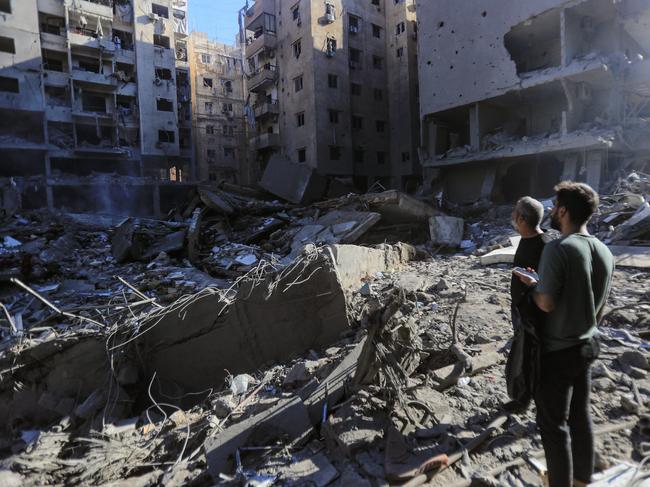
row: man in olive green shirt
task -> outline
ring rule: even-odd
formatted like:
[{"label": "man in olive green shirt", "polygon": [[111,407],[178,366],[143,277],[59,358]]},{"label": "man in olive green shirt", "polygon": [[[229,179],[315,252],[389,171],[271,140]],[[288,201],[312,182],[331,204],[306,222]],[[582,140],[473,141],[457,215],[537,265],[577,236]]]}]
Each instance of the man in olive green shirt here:
[{"label": "man in olive green shirt", "polygon": [[542,352],[539,381],[535,393],[538,425],[541,431],[548,469],[550,487],[566,487],[586,485],[590,482],[594,466],[594,439],[590,415],[589,396],[591,385],[590,365],[598,354],[598,344],[595,338],[596,330],[608,296],[614,268],[614,259],[608,248],[587,230],[587,223],[598,207],[598,194],[585,183],[563,182],[555,186],[556,200],[551,214],[552,226],[562,232],[562,238],[547,244],[542,254],[539,272],[539,281],[522,274],[517,275],[526,285],[535,286],[533,298],[538,307],[547,314],[545,323],[541,328]]}]

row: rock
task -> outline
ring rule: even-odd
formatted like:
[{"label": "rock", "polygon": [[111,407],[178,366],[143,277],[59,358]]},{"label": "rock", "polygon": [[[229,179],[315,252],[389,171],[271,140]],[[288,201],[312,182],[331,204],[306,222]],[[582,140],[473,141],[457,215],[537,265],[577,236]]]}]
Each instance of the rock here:
[{"label": "rock", "polygon": [[615,378],[611,371],[607,367],[605,364],[598,360],[592,367],[592,377],[595,378],[605,377],[609,379],[614,380]]},{"label": "rock", "polygon": [[626,372],[629,376],[635,379],[644,379],[648,376],[648,372],[645,370],[637,368],[638,367],[629,366],[627,371]]},{"label": "rock", "polygon": [[627,396],[623,395],[621,398],[621,405],[622,409],[628,413],[633,414],[638,414],[640,409],[640,405],[636,402]]},{"label": "rock", "polygon": [[592,385],[593,389],[597,391],[607,392],[611,392],[616,390],[616,386],[614,382],[607,378],[604,377],[593,380]]},{"label": "rock", "polygon": [[293,386],[308,382],[318,368],[320,362],[311,360],[305,360],[307,361],[300,362],[294,365],[287,374],[283,382],[283,386]]},{"label": "rock", "polygon": [[225,418],[231,413],[235,406],[232,396],[228,395],[229,396],[223,396],[216,399],[212,402],[212,408],[214,415],[221,419]]},{"label": "rock", "polygon": [[449,289],[449,287],[447,283],[444,279],[440,279],[437,284],[433,287],[434,291],[439,292],[444,291]]},{"label": "rock", "polygon": [[621,364],[630,366],[645,370],[650,370],[650,365],[648,362],[647,356],[641,352],[636,350],[630,350],[625,352],[618,357],[618,360]]}]

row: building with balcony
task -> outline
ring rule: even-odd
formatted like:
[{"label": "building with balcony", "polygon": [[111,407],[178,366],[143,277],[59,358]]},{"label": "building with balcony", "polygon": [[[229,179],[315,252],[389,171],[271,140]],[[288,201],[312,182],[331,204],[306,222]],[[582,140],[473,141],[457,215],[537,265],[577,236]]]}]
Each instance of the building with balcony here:
[{"label": "building with balcony", "polygon": [[417,77],[416,6],[414,0],[304,0],[289,2],[278,0],[255,0],[242,9],[240,38],[245,47],[244,62],[250,99],[249,143],[252,172],[259,178],[272,153],[281,153],[293,162],[310,166],[322,174],[342,178],[363,191],[377,182],[386,187],[414,190],[418,186],[421,172],[418,155],[419,139],[419,121]]},{"label": "building with balcony", "polygon": [[211,41],[206,34],[193,32],[189,38],[189,59],[192,75],[191,86],[192,90],[194,139],[194,151],[200,178],[211,181],[227,181],[246,184],[251,182],[248,174],[246,126],[244,122],[244,106],[246,97],[244,73],[242,63],[242,50],[238,47]]},{"label": "building with balcony", "polygon": [[419,3],[419,69],[422,133],[421,155],[435,185],[452,202],[469,204],[481,200],[510,202],[527,193],[543,198],[551,195],[554,184],[564,179],[585,181],[598,190],[604,181],[619,170],[641,168],[649,159],[648,129],[650,81],[650,6],[647,1],[629,0],[541,0],[522,2],[492,0],[477,2],[438,1]]},{"label": "building with balcony", "polygon": [[[0,110],[0,177],[35,177],[41,181],[28,204],[53,208],[81,208],[74,195],[86,194],[93,174],[106,173],[155,181],[177,182],[196,179],[198,174],[194,166],[192,149],[191,97],[189,64],[178,59],[178,51],[187,38],[187,0],[6,0],[0,3]],[[146,201],[151,210],[161,207],[160,201]],[[89,210],[93,210],[93,198],[84,197]],[[134,201],[141,205],[143,199],[134,194]],[[65,179],[65,188],[59,183]]]}]

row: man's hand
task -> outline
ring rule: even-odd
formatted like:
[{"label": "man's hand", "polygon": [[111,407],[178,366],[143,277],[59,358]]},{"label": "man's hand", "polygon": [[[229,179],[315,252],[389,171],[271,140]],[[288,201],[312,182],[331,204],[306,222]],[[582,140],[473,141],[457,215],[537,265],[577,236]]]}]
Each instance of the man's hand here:
[{"label": "man's hand", "polygon": [[533,286],[537,285],[538,281],[532,274],[534,274],[534,270],[531,268],[526,269],[527,272],[524,272],[518,268],[516,268],[512,271],[515,276],[517,276],[523,284],[529,287],[533,287]]}]

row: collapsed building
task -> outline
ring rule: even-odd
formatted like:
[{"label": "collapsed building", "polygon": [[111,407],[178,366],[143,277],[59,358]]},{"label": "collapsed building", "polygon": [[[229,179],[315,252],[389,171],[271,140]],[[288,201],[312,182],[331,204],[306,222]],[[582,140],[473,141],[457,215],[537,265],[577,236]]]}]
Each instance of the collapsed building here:
[{"label": "collapsed building", "polygon": [[[31,1],[7,0],[0,3],[1,22],[0,27],[0,177],[14,177],[25,207],[66,208],[71,211],[99,211],[109,213],[160,214],[177,191],[173,183],[197,178],[192,154],[191,96],[187,43],[187,2],[183,0],[161,0],[153,3],[143,0],[49,0]],[[103,173],[105,177],[93,177],[93,173]]]},{"label": "collapsed building", "polygon": [[482,199],[511,201],[522,195],[548,196],[557,180],[568,179],[583,180],[597,189],[618,171],[640,168],[649,161],[648,129],[650,82],[650,3],[636,0],[615,1],[607,0],[514,2],[494,0],[479,3],[466,3],[445,0],[436,2],[422,1],[418,3],[420,104],[422,127],[422,161],[432,180],[438,179],[448,201],[470,203]]}]

